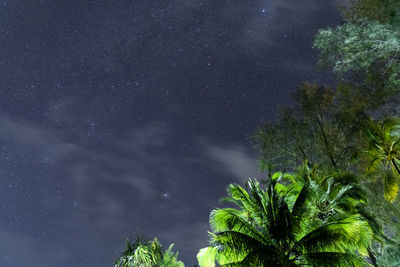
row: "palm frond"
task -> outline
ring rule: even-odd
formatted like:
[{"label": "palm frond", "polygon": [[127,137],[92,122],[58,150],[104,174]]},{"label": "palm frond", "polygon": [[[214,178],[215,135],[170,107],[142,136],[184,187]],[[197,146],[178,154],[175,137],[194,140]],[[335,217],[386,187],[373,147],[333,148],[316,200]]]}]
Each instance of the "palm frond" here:
[{"label": "palm frond", "polygon": [[231,250],[237,252],[242,252],[246,254],[255,249],[261,249],[265,252],[263,253],[276,254],[277,250],[271,245],[265,244],[254,238],[240,232],[230,231],[226,231],[215,234],[214,239],[213,237],[212,243],[217,247],[219,252]]},{"label": "palm frond", "polygon": [[313,253],[308,253],[304,255],[304,262],[311,266],[341,266],[345,267],[352,266],[364,266],[365,262],[362,258],[356,255],[348,253],[332,252],[317,252]]},{"label": "palm frond", "polygon": [[357,215],[353,215],[336,219],[336,220],[323,224],[317,228],[303,236],[296,244],[307,251],[314,252],[328,251],[333,252],[344,252],[349,249],[352,250],[357,249],[360,251],[368,248],[372,239],[372,232],[367,222]]},{"label": "palm frond", "polygon": [[214,232],[235,231],[243,233],[248,235],[259,240],[265,239],[254,227],[248,220],[250,219],[243,217],[243,213],[235,209],[229,208],[223,209],[216,209],[211,212],[210,219],[210,224],[211,228]]},{"label": "palm frond", "polygon": [[387,170],[383,172],[384,190],[384,196],[386,200],[392,203],[394,202],[397,196],[399,189],[399,178],[392,172],[394,171]]},{"label": "palm frond", "polygon": [[[301,175],[306,176],[296,181],[280,179],[285,175],[277,174],[274,180],[269,180],[263,189],[256,180],[249,180],[247,190],[237,185],[231,185],[228,192],[238,205],[239,209],[226,208],[212,210],[210,217],[210,224],[214,233],[211,233],[211,247],[199,252],[199,262],[203,262],[205,267],[214,267],[216,261],[223,266],[249,267],[274,266],[295,266],[314,262],[329,266],[353,266],[361,259],[356,254],[366,255],[370,247],[373,233],[367,220],[357,213],[357,206],[363,203],[363,194],[356,192],[358,186],[351,183],[352,176],[341,178],[334,176],[320,175],[314,167],[311,174],[304,171]],[[327,214],[321,218],[317,215],[323,211],[318,209],[326,209]],[[327,256],[325,263],[317,256]],[[210,260],[204,259],[205,255],[210,255]]]},{"label": "palm frond", "polygon": [[208,247],[200,249],[200,250],[197,255],[197,259],[200,266],[203,267],[215,267],[215,261],[217,253],[217,247]]}]

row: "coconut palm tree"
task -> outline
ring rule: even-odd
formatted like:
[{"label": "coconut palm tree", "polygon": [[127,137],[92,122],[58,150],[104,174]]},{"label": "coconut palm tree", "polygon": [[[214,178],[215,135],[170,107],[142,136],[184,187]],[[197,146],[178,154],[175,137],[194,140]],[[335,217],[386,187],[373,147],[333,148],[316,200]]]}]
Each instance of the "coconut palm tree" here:
[{"label": "coconut palm tree", "polygon": [[307,162],[298,169],[295,175],[288,174],[276,173],[271,177],[279,182],[275,186],[280,194],[287,194],[286,198],[293,204],[298,194],[304,186],[307,186],[312,194],[312,204],[318,211],[318,217],[323,219],[333,215],[359,214],[359,208],[368,201],[363,188],[359,184],[359,178],[349,172],[343,171],[335,171],[327,173],[318,169],[317,166],[309,166]]},{"label": "coconut palm tree", "polygon": [[290,188],[281,183],[277,182],[278,175],[272,176],[264,189],[257,180],[248,180],[248,191],[238,185],[230,185],[228,189],[229,198],[225,199],[237,204],[238,209],[230,208],[216,209],[211,212],[210,221],[212,230],[211,237],[211,246],[200,250],[198,257],[200,267],[215,267],[215,261],[224,266],[298,266],[302,265],[317,266],[358,266],[363,264],[364,260],[360,255],[366,255],[372,239],[372,231],[368,223],[359,214],[346,214],[336,213],[322,218],[317,215],[321,212],[314,204],[315,196],[313,188],[309,185],[303,185],[293,199]]},{"label": "coconut palm tree", "polygon": [[[344,171],[336,170],[330,173],[322,171],[315,166],[310,166],[307,162],[300,167],[295,175],[276,173],[274,178],[291,185],[288,187],[284,186],[283,188],[288,191],[287,195],[291,195],[295,198],[303,186],[308,186],[312,192],[313,196],[311,205],[315,207],[317,211],[316,216],[322,220],[334,215],[340,215],[345,216],[350,214],[355,215],[360,215],[369,225],[373,233],[373,238],[376,243],[382,245],[387,241],[392,242],[385,234],[383,230],[383,226],[379,218],[375,218],[368,209],[368,202],[367,191],[360,183],[360,178],[348,171]],[[369,261],[375,266],[377,265],[375,253],[370,246],[368,250]]]},{"label": "coconut palm tree", "polygon": [[163,248],[156,238],[154,240],[150,241],[140,236],[138,236],[135,241],[127,241],[126,249],[121,255],[114,265],[116,267],[184,267],[184,265],[181,261],[177,261],[177,254],[172,252],[173,243],[166,251]]},{"label": "coconut palm tree", "polygon": [[369,146],[366,152],[367,158],[367,172],[376,177],[382,177],[384,185],[384,198],[390,202],[394,202],[397,196],[399,190],[400,174],[400,120],[396,118],[384,118],[383,120],[376,122],[371,122],[368,131]]}]

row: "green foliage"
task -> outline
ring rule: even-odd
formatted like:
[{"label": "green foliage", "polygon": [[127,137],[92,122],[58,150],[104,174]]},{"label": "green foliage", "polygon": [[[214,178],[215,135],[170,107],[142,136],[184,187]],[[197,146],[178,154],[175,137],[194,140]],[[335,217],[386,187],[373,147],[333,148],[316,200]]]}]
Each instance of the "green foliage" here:
[{"label": "green foliage", "polygon": [[[388,202],[394,200],[398,192],[399,176],[392,161],[387,159],[398,154],[398,144],[396,135],[399,131],[398,123],[396,118],[383,115],[392,113],[391,108],[387,112],[380,107],[388,107],[387,102],[390,98],[386,92],[378,86],[370,88],[363,85],[358,86],[348,83],[342,83],[334,90],[328,87],[306,84],[301,87],[295,94],[296,105],[284,111],[276,122],[268,122],[259,128],[255,138],[261,153],[260,166],[267,171],[275,171],[279,169],[294,171],[293,166],[297,166],[306,160],[312,165],[319,165],[318,169],[331,176],[339,173],[348,172],[355,174],[353,184],[357,184],[357,190],[364,190],[369,200],[369,204],[357,209],[369,222],[374,231],[374,237],[378,244],[372,248],[373,254],[379,255],[377,262],[382,258],[390,259],[389,252],[397,249],[396,242],[400,242],[400,226],[397,221],[400,217],[400,213],[397,206]],[[378,143],[378,147],[374,144],[374,140]],[[396,166],[399,160],[395,160]],[[374,114],[374,118],[369,114]]]},{"label": "green foliage", "polygon": [[172,252],[173,245],[172,243],[166,251],[165,250],[163,261],[160,267],[185,267],[184,263],[180,261],[177,260],[178,255],[177,251],[176,253]]},{"label": "green foliage", "polygon": [[399,28],[388,24],[381,24],[377,22],[364,21],[356,23],[349,23],[339,26],[335,29],[321,29],[315,37],[314,46],[320,50],[320,64],[324,66],[333,66],[334,72],[341,73],[351,70],[359,71],[361,70],[368,71],[377,62],[384,62],[384,68],[380,71],[387,75],[387,80],[397,87],[400,87],[400,79],[399,75],[400,69],[400,35]]},{"label": "green foliage", "polygon": [[326,67],[332,67],[335,72],[341,75],[346,72],[350,71],[354,73],[365,75],[368,81],[371,75],[376,79],[382,81],[389,91],[396,91],[400,85],[400,2],[397,0],[359,0],[357,1],[352,1],[352,6],[343,12],[348,22],[335,28],[320,29],[314,40],[314,47],[320,49],[320,65]]},{"label": "green foliage", "polygon": [[[341,84],[334,90],[329,87],[320,86],[306,83],[299,88],[295,94],[296,105],[282,112],[277,122],[268,122],[261,126],[255,136],[256,141],[261,153],[261,167],[265,170],[275,171],[279,169],[288,170],[292,167],[300,165],[306,160],[313,164],[317,164],[321,168],[330,169],[339,167],[345,169],[357,157],[360,138],[370,118],[367,112],[381,105],[382,97],[382,92],[378,90],[365,92],[359,87],[346,83]],[[357,99],[356,103],[353,99]]]},{"label": "green foliage", "polygon": [[388,202],[384,197],[384,182],[379,178],[378,180],[369,182],[366,186],[368,188],[367,193],[367,198],[370,200],[367,207],[365,207],[368,212],[369,210],[373,219],[380,222],[379,224],[384,226],[385,235],[381,237],[384,242],[375,243],[372,247],[379,267],[380,266],[391,266],[389,267],[400,266],[396,263],[400,258],[400,229],[399,225],[400,211],[398,207],[400,203],[398,199],[392,203]]},{"label": "green foliage", "polygon": [[[319,213],[321,219],[335,207],[335,213],[345,212],[358,213],[368,222],[373,231],[376,242],[368,253],[373,265],[398,266],[395,262],[398,258],[400,231],[398,222],[400,215],[396,199],[399,189],[400,178],[399,121],[392,116],[399,110],[397,101],[400,84],[400,2],[396,0],[353,0],[351,7],[344,11],[346,22],[335,28],[321,29],[315,37],[314,47],[320,50],[320,64],[325,67],[332,67],[342,80],[351,80],[338,85],[336,89],[308,84],[302,86],[295,95],[296,106],[283,111],[276,123],[266,122],[257,132],[256,139],[261,152],[260,167],[270,172],[277,169],[289,170],[305,161],[319,165],[323,172],[329,174],[325,185],[318,183],[314,171],[305,176],[311,181],[310,186],[316,183],[325,190],[314,192],[320,201],[310,203]],[[365,179],[355,178],[351,185],[343,185],[337,189],[342,192],[364,190],[363,198],[347,199],[346,205],[336,205],[327,200],[327,185],[347,171]],[[368,205],[350,205],[362,202],[365,196],[370,200]],[[305,180],[299,176],[293,180],[303,186]],[[290,192],[299,192],[292,188],[285,197],[289,199],[295,196]],[[279,193],[285,192],[285,186],[276,186]],[[357,189],[351,187],[357,183]]]},{"label": "green foliage", "polygon": [[116,267],[184,267],[183,263],[177,260],[178,253],[173,253],[172,250],[173,244],[165,251],[156,238],[151,241],[146,240],[142,237],[138,237],[134,242],[128,240],[126,245],[126,249],[121,255],[114,265]]},{"label": "green foliage", "polygon": [[400,176],[400,121],[395,118],[385,118],[382,120],[377,122],[371,121],[368,129],[369,145],[368,149],[366,150],[367,158],[366,156],[367,164],[367,172],[375,176],[379,176],[383,178],[385,191],[384,195],[387,200],[394,203],[399,190]]},{"label": "green foliage", "polygon": [[[286,266],[309,265],[344,266],[362,266],[363,260],[356,252],[367,254],[372,238],[372,231],[367,221],[361,215],[345,212],[341,207],[340,203],[346,203],[350,205],[350,201],[344,201],[345,198],[349,198],[350,187],[335,191],[330,187],[323,188],[311,180],[293,183],[293,181],[301,181],[299,177],[277,174],[275,181],[270,180],[264,189],[256,180],[248,182],[248,191],[238,185],[230,185],[228,191],[230,199],[237,205],[238,209],[229,208],[221,209],[215,209],[210,216],[210,224],[213,231],[210,235],[211,239],[211,246],[201,250],[198,255],[199,264],[203,267],[215,267],[215,261],[222,265],[231,266]],[[321,202],[321,196],[325,197],[327,204],[330,199],[333,204],[326,211],[324,206],[320,208],[314,203]],[[286,186],[282,180],[288,180]],[[320,217],[322,209],[325,214]]]},{"label": "green foliage", "polygon": [[356,21],[362,19],[366,19],[372,21],[376,21],[384,24],[388,23],[392,25],[400,26],[400,2],[397,0],[351,0],[351,4],[349,8],[344,11],[344,15],[348,21]]},{"label": "green foliage", "polygon": [[[343,82],[334,89],[317,85],[305,84],[295,94],[296,105],[283,111],[276,122],[266,122],[258,131],[255,138],[261,151],[260,167],[270,173],[278,169],[289,170],[307,160],[312,165],[319,165],[318,169],[308,169],[307,165],[295,176],[276,174],[271,178],[274,191],[283,198],[289,212],[297,216],[283,217],[287,228],[282,234],[296,224],[292,218],[299,220],[306,218],[310,222],[330,220],[336,216],[357,216],[367,223],[375,240],[374,246],[358,250],[361,254],[369,255],[371,261],[375,266],[380,263],[394,262],[398,245],[394,240],[400,240],[399,213],[394,203],[398,194],[400,177],[399,123],[393,119],[381,119],[396,112],[396,107],[392,103],[396,101],[400,84],[400,2],[396,0],[361,0],[353,2],[352,7],[345,12],[347,22],[337,28],[320,30],[316,36],[314,46],[320,50],[320,65],[332,68],[344,79],[349,76],[352,82]],[[272,255],[268,260],[279,265],[285,265],[291,259],[279,253],[281,241],[269,243],[264,240],[271,240],[270,225],[266,228],[265,221],[275,217],[257,217],[255,208],[249,203],[238,203],[240,210],[229,210],[229,215],[241,218],[255,228],[264,239],[241,224],[237,230],[231,225],[238,225],[227,217],[223,211],[217,210],[211,215],[211,223],[225,220],[231,222],[220,229],[216,227],[212,236],[213,246],[202,251],[199,255],[211,254],[220,264],[227,263],[226,259],[236,257],[237,262],[262,266],[262,260],[251,247],[257,243]],[[240,233],[253,238],[248,240],[243,235],[237,236],[224,234],[224,239],[219,239],[222,232],[237,231],[247,228],[246,233]],[[235,239],[246,242],[248,247],[232,245]],[[256,192],[251,191],[240,193],[251,200]],[[288,241],[294,244],[297,240],[287,236]],[[214,266],[209,262],[204,266]],[[230,198],[235,199],[236,195],[232,194]],[[313,261],[318,265],[324,263]],[[306,264],[312,262],[302,261]]]},{"label": "green foliage", "polygon": [[379,266],[391,267],[395,267],[400,266],[400,245],[396,244],[398,245],[393,246],[389,246],[381,248],[382,252],[377,259]]}]

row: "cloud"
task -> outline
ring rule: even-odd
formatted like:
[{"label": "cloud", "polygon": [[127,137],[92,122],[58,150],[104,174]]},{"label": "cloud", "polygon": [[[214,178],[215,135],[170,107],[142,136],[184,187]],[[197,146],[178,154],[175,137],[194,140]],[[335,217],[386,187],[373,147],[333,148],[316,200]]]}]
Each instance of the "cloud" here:
[{"label": "cloud", "polygon": [[165,145],[167,140],[170,135],[171,129],[169,129],[166,123],[160,122],[153,122],[153,123],[140,127],[134,128],[129,131],[127,135],[128,140],[125,140],[123,143],[134,148],[137,148],[137,146],[160,146]]},{"label": "cloud", "polygon": [[48,130],[44,130],[33,126],[24,121],[19,121],[15,118],[10,118],[3,116],[0,119],[0,136],[4,139],[13,141],[20,144],[31,146],[39,146],[37,147],[46,146],[56,143],[60,141],[55,132]]},{"label": "cloud", "polygon": [[[76,182],[78,187],[85,191],[89,177],[93,176],[94,173],[98,174],[100,179],[112,180],[114,182],[121,183],[145,190],[150,189],[145,183],[131,180],[138,179],[145,179],[151,175],[152,168],[146,168],[144,165],[161,163],[164,159],[151,149],[164,146],[169,138],[170,131],[165,123],[156,122],[129,130],[124,136],[121,136],[115,140],[109,140],[111,148],[110,153],[106,153],[91,146],[87,146],[79,140],[68,140],[61,131],[33,126],[31,123],[11,117],[0,116],[0,138],[13,143],[15,147],[21,147],[28,153],[30,150],[36,156],[32,159],[40,163],[45,163],[58,167],[62,166],[62,171],[67,173],[70,180]],[[114,179],[110,173],[114,170],[120,170],[123,174],[120,179]],[[80,136],[85,136],[86,133],[82,132]]]},{"label": "cloud", "polygon": [[[83,143],[79,137],[85,138],[85,131],[75,139],[68,138],[60,131],[42,127],[33,126],[30,122],[21,120],[10,116],[0,116],[0,140],[9,143],[8,153],[17,153],[24,150],[23,156],[19,158],[19,164],[23,166],[33,166],[30,170],[29,174],[22,172],[18,179],[30,186],[25,194],[30,194],[34,196],[30,201],[30,210],[36,211],[42,210],[48,215],[39,217],[34,216],[30,225],[31,229],[47,227],[51,224],[60,232],[76,234],[86,228],[87,233],[80,236],[80,240],[71,253],[82,253],[78,250],[99,238],[111,239],[113,229],[130,229],[135,222],[139,225],[140,218],[152,219],[154,209],[158,211],[167,203],[166,210],[174,210],[160,195],[164,188],[171,188],[177,185],[175,181],[167,179],[162,180],[163,186],[153,183],[161,177],[174,177],[172,171],[166,162],[175,159],[162,156],[160,152],[168,142],[171,132],[166,124],[158,122],[150,123],[140,127],[133,128],[122,135],[107,140],[109,150],[105,152],[100,148],[91,144],[90,139]],[[21,246],[18,253],[23,254],[25,259],[29,259],[31,254],[29,246]],[[19,263],[24,261],[17,259],[17,251],[10,251],[9,260],[13,263]],[[28,244],[42,243],[46,241],[31,238]],[[15,214],[12,218],[21,216],[27,211],[15,210]],[[31,181],[37,174],[42,177],[36,184]],[[35,194],[36,190],[46,190],[46,196]],[[54,245],[59,248],[70,246],[69,242]],[[4,239],[0,239],[0,247],[5,246]],[[12,236],[12,230],[2,234]],[[93,233],[103,232],[102,238]],[[40,263],[30,265],[39,266],[44,266]],[[16,266],[29,266],[21,263]],[[90,249],[84,253],[90,255]],[[120,240],[122,247],[124,238]],[[6,170],[3,175],[8,176]],[[44,249],[40,245],[37,249]],[[53,262],[51,266],[57,265]],[[130,205],[135,203],[140,205]],[[73,223],[70,218],[74,218]]]},{"label": "cloud", "polygon": [[233,144],[222,146],[213,145],[205,142],[204,147],[204,151],[205,155],[215,162],[214,166],[218,170],[225,172],[232,176],[237,181],[242,181],[246,179],[252,177],[259,177],[262,175],[257,166],[257,160],[255,156],[249,153],[249,151],[237,145]]},{"label": "cloud", "polygon": [[[105,140],[107,149],[93,145],[87,137],[84,131],[73,138],[65,136],[63,132],[48,128],[33,126],[30,122],[7,116],[0,116],[0,137],[10,143],[11,149],[25,152],[20,164],[33,166],[28,173],[21,174],[22,183],[32,185],[29,192],[46,188],[46,194],[33,194],[33,198],[29,201],[29,209],[35,211],[42,210],[46,216],[32,215],[30,229],[46,229],[68,235],[69,239],[62,242],[56,237],[50,239],[31,237],[28,244],[60,242],[54,245],[60,252],[54,252],[53,256],[60,259],[69,256],[62,253],[65,249],[72,255],[85,255],[83,259],[75,259],[81,263],[103,261],[117,256],[124,246],[124,238],[134,236],[136,231],[153,237],[158,236],[166,246],[174,242],[183,260],[193,259],[199,248],[207,244],[208,214],[218,203],[218,199],[224,195],[227,184],[234,182],[241,183],[249,177],[260,177],[257,167],[256,158],[251,152],[236,144],[216,145],[212,142],[201,140],[193,140],[193,146],[182,151],[175,139],[177,134],[167,123],[155,122],[132,128],[126,132]],[[31,257],[29,246],[21,246],[20,252],[26,258]],[[16,251],[10,251],[10,262],[20,263]],[[47,251],[47,247],[38,246],[38,256]],[[37,183],[32,184],[32,176],[44,176]],[[13,230],[3,230],[7,235],[12,236]],[[24,211],[15,210],[17,219]],[[6,246],[2,240],[0,231],[0,246]],[[101,249],[105,247],[109,248],[107,254]],[[26,266],[21,263],[16,266]]]},{"label": "cloud", "polygon": [[[221,147],[199,144],[183,154],[176,148],[175,131],[164,122],[153,122],[133,128],[121,134],[105,140],[107,144],[107,152],[103,147],[93,146],[84,130],[72,138],[55,129],[35,126],[31,123],[11,116],[2,115],[0,119],[0,132],[2,141],[7,140],[11,151],[24,151],[23,157],[19,158],[21,165],[33,166],[28,173],[22,173],[19,178],[22,184],[32,185],[28,192],[34,196],[30,201],[30,210],[45,212],[45,216],[32,215],[30,229],[47,228],[54,232],[66,233],[71,239],[54,245],[61,250],[67,250],[74,255],[82,254],[83,249],[86,261],[98,253],[105,259],[113,256],[99,252],[101,244],[109,242],[110,254],[123,249],[125,237],[134,235],[136,230],[142,233],[152,233],[167,242],[176,242],[177,249],[182,250],[181,255],[193,256],[201,246],[206,245],[208,225],[207,221],[208,213],[216,204],[219,197],[224,193],[226,185],[233,180],[228,175],[243,179],[252,173],[256,166],[250,166],[248,154],[234,146]],[[28,247],[23,246],[19,252],[27,258],[31,257]],[[31,237],[31,244],[53,242],[52,240],[41,240]],[[19,262],[15,251],[10,253],[10,262]],[[41,175],[41,179],[36,183],[32,184],[32,177]],[[16,218],[24,214],[23,210],[14,210]],[[33,193],[44,189],[46,190],[46,195]],[[204,199],[204,190],[208,190],[208,197]],[[11,236],[14,231],[10,229],[6,233]],[[199,224],[193,230],[193,221]],[[210,165],[215,171],[209,172]],[[226,155],[230,160],[223,161]],[[212,176],[217,179],[205,179]],[[187,228],[192,231],[180,231]],[[0,239],[0,248],[4,243]],[[83,263],[85,259],[78,259]]]}]

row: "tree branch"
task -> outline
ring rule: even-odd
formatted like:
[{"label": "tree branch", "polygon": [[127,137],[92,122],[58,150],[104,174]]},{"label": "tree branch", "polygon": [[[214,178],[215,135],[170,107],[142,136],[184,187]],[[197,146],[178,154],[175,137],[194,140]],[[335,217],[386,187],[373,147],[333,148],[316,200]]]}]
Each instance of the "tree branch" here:
[{"label": "tree branch", "polygon": [[318,123],[319,127],[321,131],[326,148],[328,155],[329,158],[333,166],[336,167],[336,163],[331,152],[328,140],[324,129],[321,117],[317,114],[316,117],[316,119]]}]

